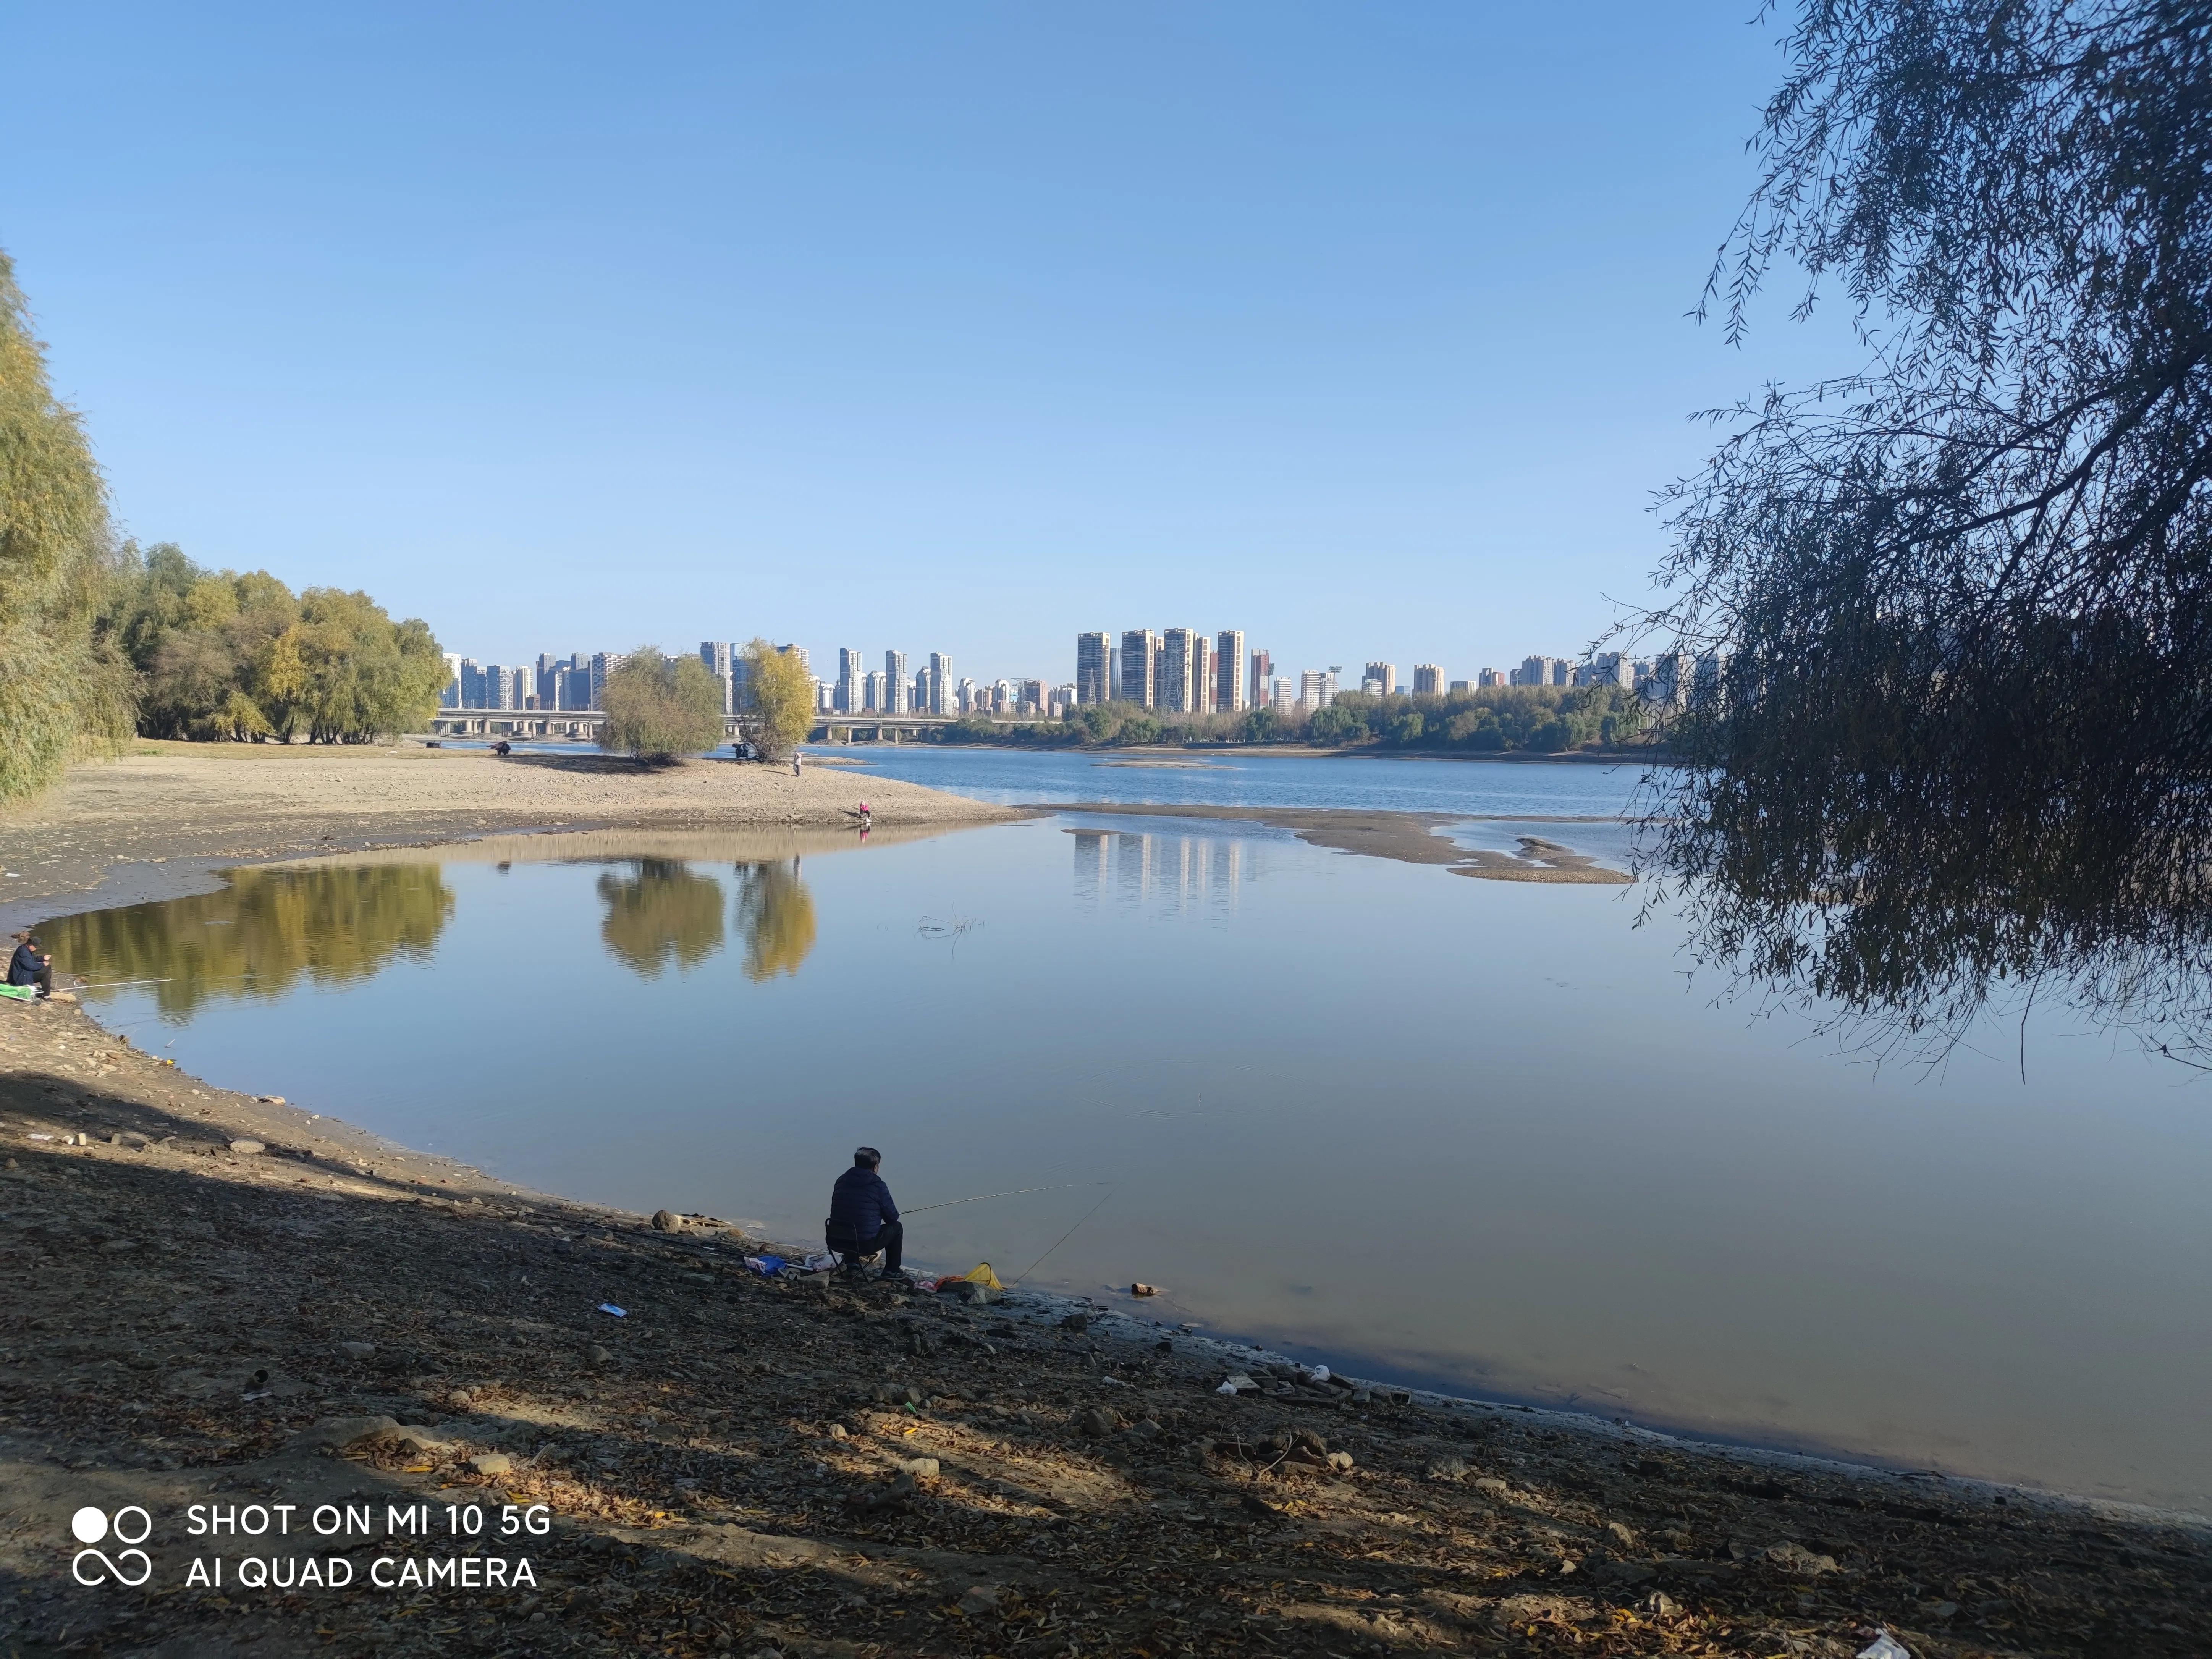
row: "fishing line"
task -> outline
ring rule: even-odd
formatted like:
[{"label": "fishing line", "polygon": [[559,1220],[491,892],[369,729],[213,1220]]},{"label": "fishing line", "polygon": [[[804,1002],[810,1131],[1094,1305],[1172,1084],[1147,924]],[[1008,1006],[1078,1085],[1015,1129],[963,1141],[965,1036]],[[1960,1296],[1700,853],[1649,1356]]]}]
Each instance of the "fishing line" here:
[{"label": "fishing line", "polygon": [[908,1208],[902,1214],[915,1214],[941,1207],[947,1207],[999,1197],[1092,1187],[1103,1183],[1092,1182],[1066,1183],[1020,1189],[1012,1189]]},{"label": "fishing line", "polygon": [[1029,1275],[1095,1214],[1113,1194],[1115,1188],[1109,1186],[1109,1190],[1094,1206],[1033,1263],[1012,1281],[1016,1285],[1024,1282]]}]

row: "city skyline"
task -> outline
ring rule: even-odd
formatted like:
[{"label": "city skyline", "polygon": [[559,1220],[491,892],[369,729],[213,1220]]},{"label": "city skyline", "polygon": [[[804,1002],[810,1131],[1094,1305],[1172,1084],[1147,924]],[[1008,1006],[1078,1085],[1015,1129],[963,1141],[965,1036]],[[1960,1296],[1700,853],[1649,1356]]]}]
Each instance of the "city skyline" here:
[{"label": "city skyline", "polygon": [[[1075,635],[1073,675],[1063,680],[1050,675],[960,675],[950,653],[931,651],[921,668],[909,671],[908,652],[886,647],[881,669],[870,669],[864,648],[839,647],[835,677],[813,673],[810,650],[793,642],[775,647],[798,656],[815,690],[817,715],[910,715],[946,720],[975,712],[1060,718],[1087,704],[1121,702],[1173,714],[1231,714],[1259,707],[1308,713],[1327,707],[1342,690],[1342,664],[1277,674],[1273,653],[1265,647],[1247,647],[1248,630],[1176,628],[1085,631]],[[1641,659],[1617,651],[1569,655],[1532,653],[1506,669],[1487,665],[1456,678],[1439,662],[1417,662],[1402,679],[1393,659],[1370,657],[1363,663],[1355,689],[1370,696],[1443,696],[1508,687],[1568,687],[1604,683],[1635,690],[1659,679],[1672,691],[1686,678],[1671,653]],[[623,652],[538,653],[531,663],[507,664],[447,650],[448,678],[441,708],[582,713],[596,709],[605,675],[630,654]],[[701,641],[696,655],[721,685],[726,715],[744,708],[744,647],[736,641]]]}]

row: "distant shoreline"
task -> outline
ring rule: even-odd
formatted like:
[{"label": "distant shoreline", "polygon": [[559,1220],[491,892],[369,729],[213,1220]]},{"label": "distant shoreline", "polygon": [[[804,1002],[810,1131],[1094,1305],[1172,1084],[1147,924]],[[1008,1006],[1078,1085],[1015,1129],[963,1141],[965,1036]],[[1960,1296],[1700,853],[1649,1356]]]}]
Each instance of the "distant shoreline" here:
[{"label": "distant shoreline", "polygon": [[1346,759],[1358,757],[1462,763],[1559,764],[1617,766],[1652,763],[1678,766],[1683,763],[1671,757],[1623,750],[1540,752],[1522,750],[1475,752],[1422,750],[1386,750],[1364,746],[1344,750],[1304,744],[1033,744],[1009,742],[922,741],[911,744],[808,744],[809,754],[826,749],[859,756],[878,748],[903,751],[946,750],[1094,756],[1248,756],[1263,757]]}]

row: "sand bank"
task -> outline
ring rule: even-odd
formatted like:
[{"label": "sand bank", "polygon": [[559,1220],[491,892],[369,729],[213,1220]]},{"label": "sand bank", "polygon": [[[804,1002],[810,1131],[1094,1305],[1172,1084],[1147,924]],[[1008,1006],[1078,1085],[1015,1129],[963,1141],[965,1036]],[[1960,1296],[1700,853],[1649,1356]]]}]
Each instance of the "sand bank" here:
[{"label": "sand bank", "polygon": [[[1560,844],[1537,836],[1520,836],[1521,855],[1460,848],[1437,832],[1446,824],[1479,821],[1470,815],[1413,811],[1331,810],[1089,802],[1029,809],[1121,816],[1184,817],[1257,823],[1287,830],[1312,845],[1416,864],[1443,866],[1455,873],[1480,878],[1586,884],[1623,884],[1632,878]],[[1487,822],[1617,823],[1618,819],[1499,817]]]},{"label": "sand bank", "polygon": [[506,830],[605,829],[850,830],[860,798],[872,808],[877,832],[1004,821],[1017,812],[898,781],[823,769],[803,772],[732,761],[696,761],[655,770],[592,751],[498,757],[481,750],[143,744],[124,760],[78,765],[56,790],[0,820],[0,929],[84,909],[213,890],[220,867],[318,853],[459,840]]}]

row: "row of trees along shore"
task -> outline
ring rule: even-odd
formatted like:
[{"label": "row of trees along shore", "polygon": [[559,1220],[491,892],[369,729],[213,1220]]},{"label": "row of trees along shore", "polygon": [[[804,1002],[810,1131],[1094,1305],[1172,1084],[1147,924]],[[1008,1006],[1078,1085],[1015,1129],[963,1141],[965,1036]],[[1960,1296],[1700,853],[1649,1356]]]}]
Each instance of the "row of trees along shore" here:
[{"label": "row of trees along shore", "polygon": [[201,569],[173,544],[142,551],[114,534],[105,486],[76,412],[57,398],[10,261],[0,252],[0,805],[29,797],[53,783],[73,757],[117,751],[133,736],[351,743],[417,726],[433,714],[447,673],[441,650],[423,622],[394,622],[365,593],[314,587],[296,595],[272,575]]},{"label": "row of trees along shore", "polygon": [[1644,705],[1635,694],[1615,685],[1577,688],[1498,688],[1439,695],[1340,693],[1327,707],[1305,716],[1284,715],[1268,706],[1235,714],[1178,714],[1121,702],[1081,707],[1063,720],[1000,725],[984,715],[969,716],[931,732],[936,741],[1049,746],[1114,746],[1188,744],[1294,744],[1405,751],[1480,753],[1522,752],[1553,753],[1651,739]]}]

